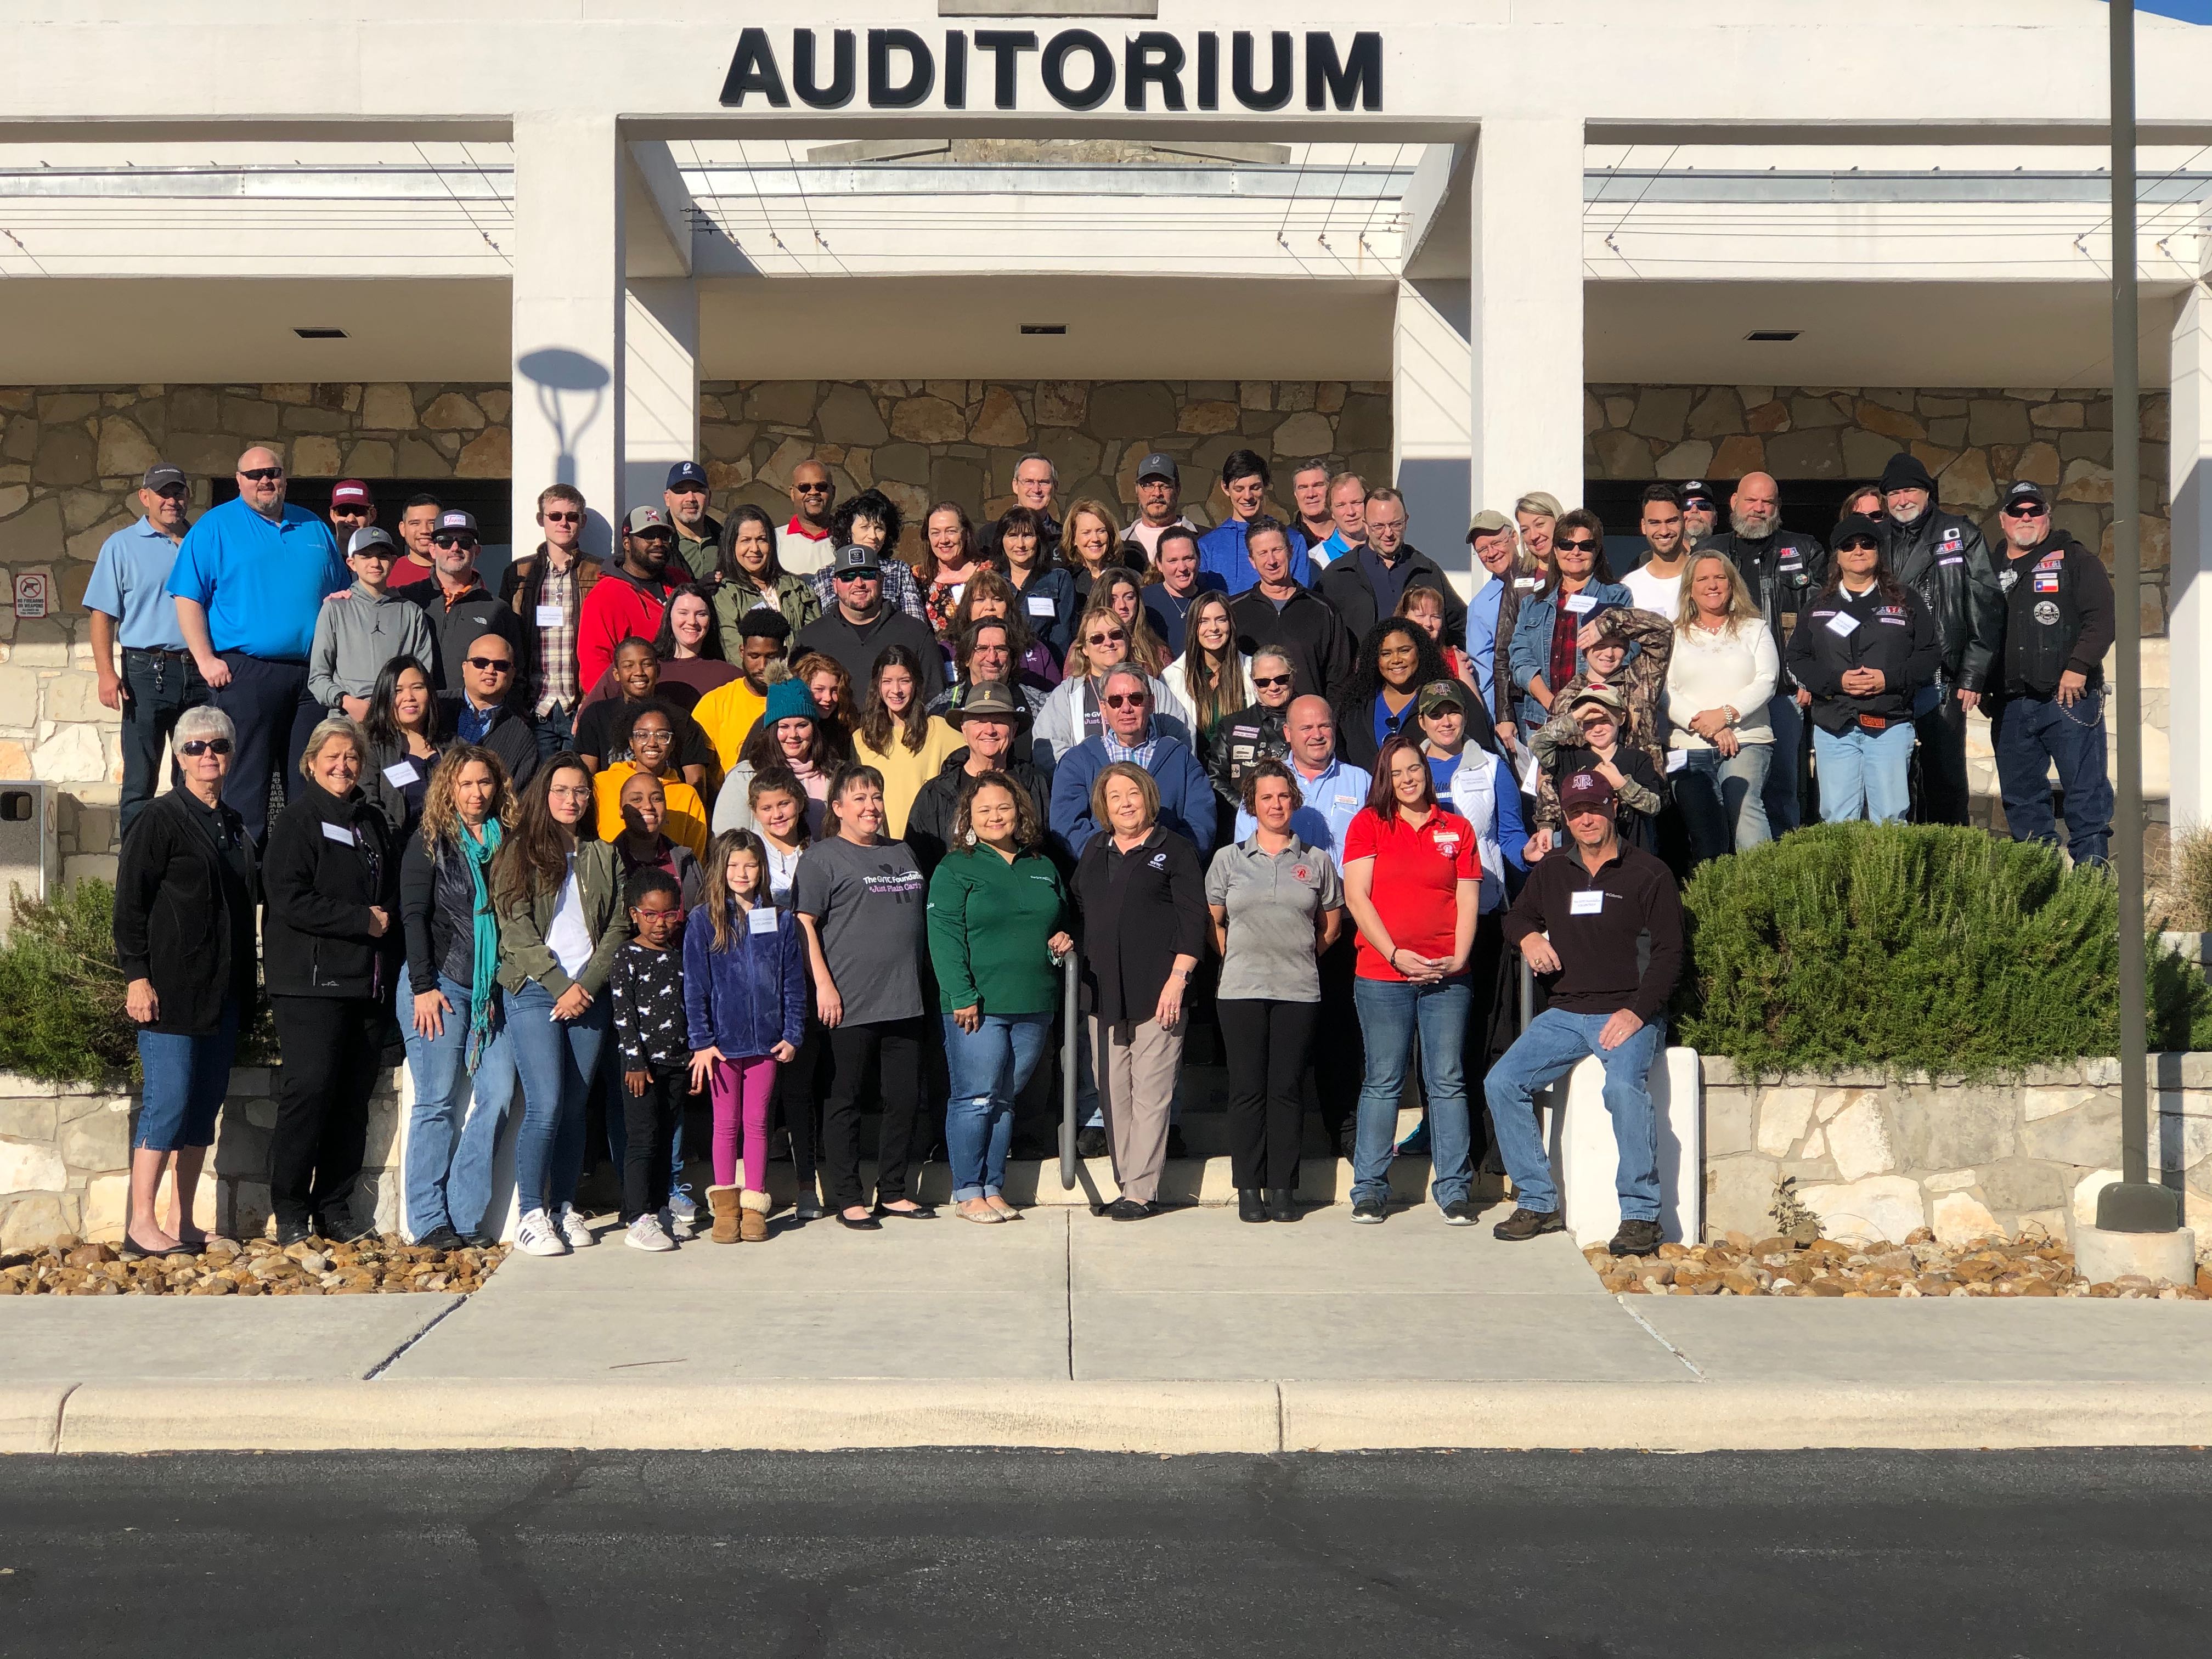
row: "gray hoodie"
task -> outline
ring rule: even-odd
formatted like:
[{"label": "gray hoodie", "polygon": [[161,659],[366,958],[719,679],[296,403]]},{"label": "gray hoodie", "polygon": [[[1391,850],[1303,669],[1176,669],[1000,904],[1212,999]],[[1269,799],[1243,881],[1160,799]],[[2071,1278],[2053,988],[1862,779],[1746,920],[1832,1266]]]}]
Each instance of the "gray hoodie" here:
[{"label": "gray hoodie", "polygon": [[309,659],[311,695],[327,708],[337,709],[342,696],[368,697],[383,666],[394,657],[414,655],[428,673],[434,673],[434,636],[428,619],[420,606],[390,592],[376,597],[357,581],[343,596],[325,599],[318,616]]}]

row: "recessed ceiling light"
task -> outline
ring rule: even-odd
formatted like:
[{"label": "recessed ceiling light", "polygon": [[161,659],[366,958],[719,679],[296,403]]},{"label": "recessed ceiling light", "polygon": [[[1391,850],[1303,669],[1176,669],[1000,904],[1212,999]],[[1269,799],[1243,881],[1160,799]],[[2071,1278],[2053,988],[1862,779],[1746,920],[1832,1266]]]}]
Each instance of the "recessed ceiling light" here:
[{"label": "recessed ceiling light", "polygon": [[1796,339],[1802,331],[1797,330],[1755,330],[1745,336],[1747,341],[1755,343],[1788,343]]},{"label": "recessed ceiling light", "polygon": [[1024,324],[1019,325],[1019,333],[1024,336],[1065,336],[1067,332],[1067,325],[1064,324]]},{"label": "recessed ceiling light", "polygon": [[342,339],[347,337],[345,331],[336,327],[320,326],[295,327],[295,335],[303,339]]}]

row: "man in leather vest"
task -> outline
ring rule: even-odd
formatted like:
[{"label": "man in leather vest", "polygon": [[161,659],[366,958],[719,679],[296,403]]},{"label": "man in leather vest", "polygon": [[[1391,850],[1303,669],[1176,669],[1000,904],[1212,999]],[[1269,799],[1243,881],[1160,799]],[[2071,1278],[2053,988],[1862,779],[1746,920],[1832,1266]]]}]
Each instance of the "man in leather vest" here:
[{"label": "man in leather vest", "polygon": [[1885,507],[1885,556],[1897,580],[1917,591],[1936,619],[1943,656],[1937,684],[1922,695],[1914,709],[1917,741],[1913,823],[1963,824],[1968,823],[1968,781],[1965,757],[1966,714],[1978,707],[1996,663],[2003,630],[2003,599],[1983,535],[1971,521],[1941,510],[1934,502],[1935,480],[1917,457],[1901,450],[1887,464],[1880,481]]},{"label": "man in leather vest", "polygon": [[2108,857],[2113,797],[2106,771],[2102,660],[2116,635],[2116,610],[2112,582],[2099,556],[2051,524],[2048,495],[2043,486],[2021,481],[2008,490],[2000,516],[2006,546],[1996,578],[2004,596],[2002,649],[1988,691],[1993,742],[2008,826],[2014,839],[2057,844],[2049,777],[2054,763],[2063,796],[2069,853],[2076,864]]},{"label": "man in leather vest", "polygon": [[[1777,480],[1764,472],[1753,472],[1741,478],[1729,502],[1729,530],[1700,541],[1697,551],[1726,556],[1738,567],[1754,603],[1762,609],[1780,659],[1799,613],[1826,581],[1827,551],[1814,538],[1781,530]],[[1775,836],[1801,826],[1808,750],[1805,720],[1796,686],[1784,670],[1767,708],[1775,744],[1761,799]]]}]

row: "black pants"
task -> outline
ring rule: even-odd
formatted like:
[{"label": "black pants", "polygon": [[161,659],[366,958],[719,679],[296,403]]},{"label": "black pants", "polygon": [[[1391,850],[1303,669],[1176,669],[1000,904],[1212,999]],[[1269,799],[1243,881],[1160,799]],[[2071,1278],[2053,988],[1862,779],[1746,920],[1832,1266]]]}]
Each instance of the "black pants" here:
[{"label": "black pants", "polygon": [[828,1055],[827,1033],[810,1011],[802,1038],[791,1062],[778,1067],[771,1107],[781,1117],[787,1133],[795,1175],[803,1194],[814,1186],[820,1142],[820,1105],[824,1094]]},{"label": "black pants", "polygon": [[1302,1080],[1311,1050],[1319,1005],[1269,1000],[1220,999],[1216,1004],[1229,1073],[1228,1115],[1234,1184],[1238,1188],[1294,1188],[1297,1183],[1302,1121]]},{"label": "black pants", "polygon": [[1519,953],[1506,947],[1503,930],[1504,908],[1480,915],[1469,957],[1470,1000],[1463,1047],[1463,1074],[1469,1100],[1474,1159],[1480,1172],[1504,1173],[1482,1087],[1487,1072],[1518,1035]]},{"label": "black pants", "polygon": [[362,1170],[368,1101],[378,1079],[384,1027],[391,1011],[385,999],[274,995],[270,999],[283,1060],[282,1092],[270,1143],[270,1188],[272,1209],[280,1224],[313,1224],[342,1208]]},{"label": "black pants", "polygon": [[[209,702],[210,691],[191,658],[185,653],[126,648],[123,651],[121,678],[125,694],[120,733],[124,773],[119,800],[119,833],[126,834],[137,816],[156,793],[161,754],[183,711]],[[173,763],[173,780],[181,783],[181,774]]]},{"label": "black pants", "polygon": [[1353,930],[1348,917],[1338,941],[1318,961],[1321,997],[1313,1038],[1312,1058],[1316,1109],[1333,1150],[1354,1118],[1364,1071],[1364,1042],[1353,997],[1356,963]]},{"label": "black pants", "polygon": [[1948,679],[1938,683],[1942,696],[1934,708],[1915,719],[1917,742],[1911,770],[1912,796],[1911,821],[1918,823],[1965,825],[1969,822],[1970,785],[1966,757],[1966,714],[1957,701],[1955,688]]},{"label": "black pants", "polygon": [[311,731],[327,712],[309,694],[307,665],[258,659],[235,651],[221,653],[232,675],[228,684],[211,693],[214,705],[230,717],[237,735],[232,764],[224,783],[223,799],[240,813],[257,848],[265,843],[272,774],[277,777],[279,789],[288,800],[301,756]]},{"label": "black pants", "polygon": [[872,1024],[844,1024],[827,1032],[833,1074],[823,1114],[821,1158],[831,1206],[842,1210],[865,1202],[860,1176],[860,1125],[862,1099],[872,1074],[881,1108],[875,1200],[878,1205],[907,1199],[907,1171],[915,1132],[925,1035],[922,1017]]},{"label": "black pants", "polygon": [[621,1087],[625,1140],[623,1170],[621,1218],[625,1225],[666,1206],[670,1194],[672,1151],[675,1127],[690,1091],[688,1066],[655,1064],[647,1068],[647,1079],[643,1097],[629,1093],[626,1079],[613,1086]]}]

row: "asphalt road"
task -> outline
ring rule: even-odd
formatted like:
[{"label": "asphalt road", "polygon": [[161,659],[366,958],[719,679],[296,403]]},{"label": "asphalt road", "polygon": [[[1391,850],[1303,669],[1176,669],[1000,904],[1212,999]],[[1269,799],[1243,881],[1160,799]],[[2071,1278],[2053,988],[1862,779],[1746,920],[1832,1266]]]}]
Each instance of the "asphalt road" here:
[{"label": "asphalt road", "polygon": [[926,1659],[1044,1656],[1502,1656],[1936,1659],[2102,1653],[2203,1656],[2212,1644],[2212,1455],[2186,1451],[2020,1454],[1474,1454],[1180,1459],[1039,1453],[345,1455],[0,1459],[0,1654],[16,1659],[102,1655],[223,1656],[701,1656],[718,1659],[878,1655]]}]

